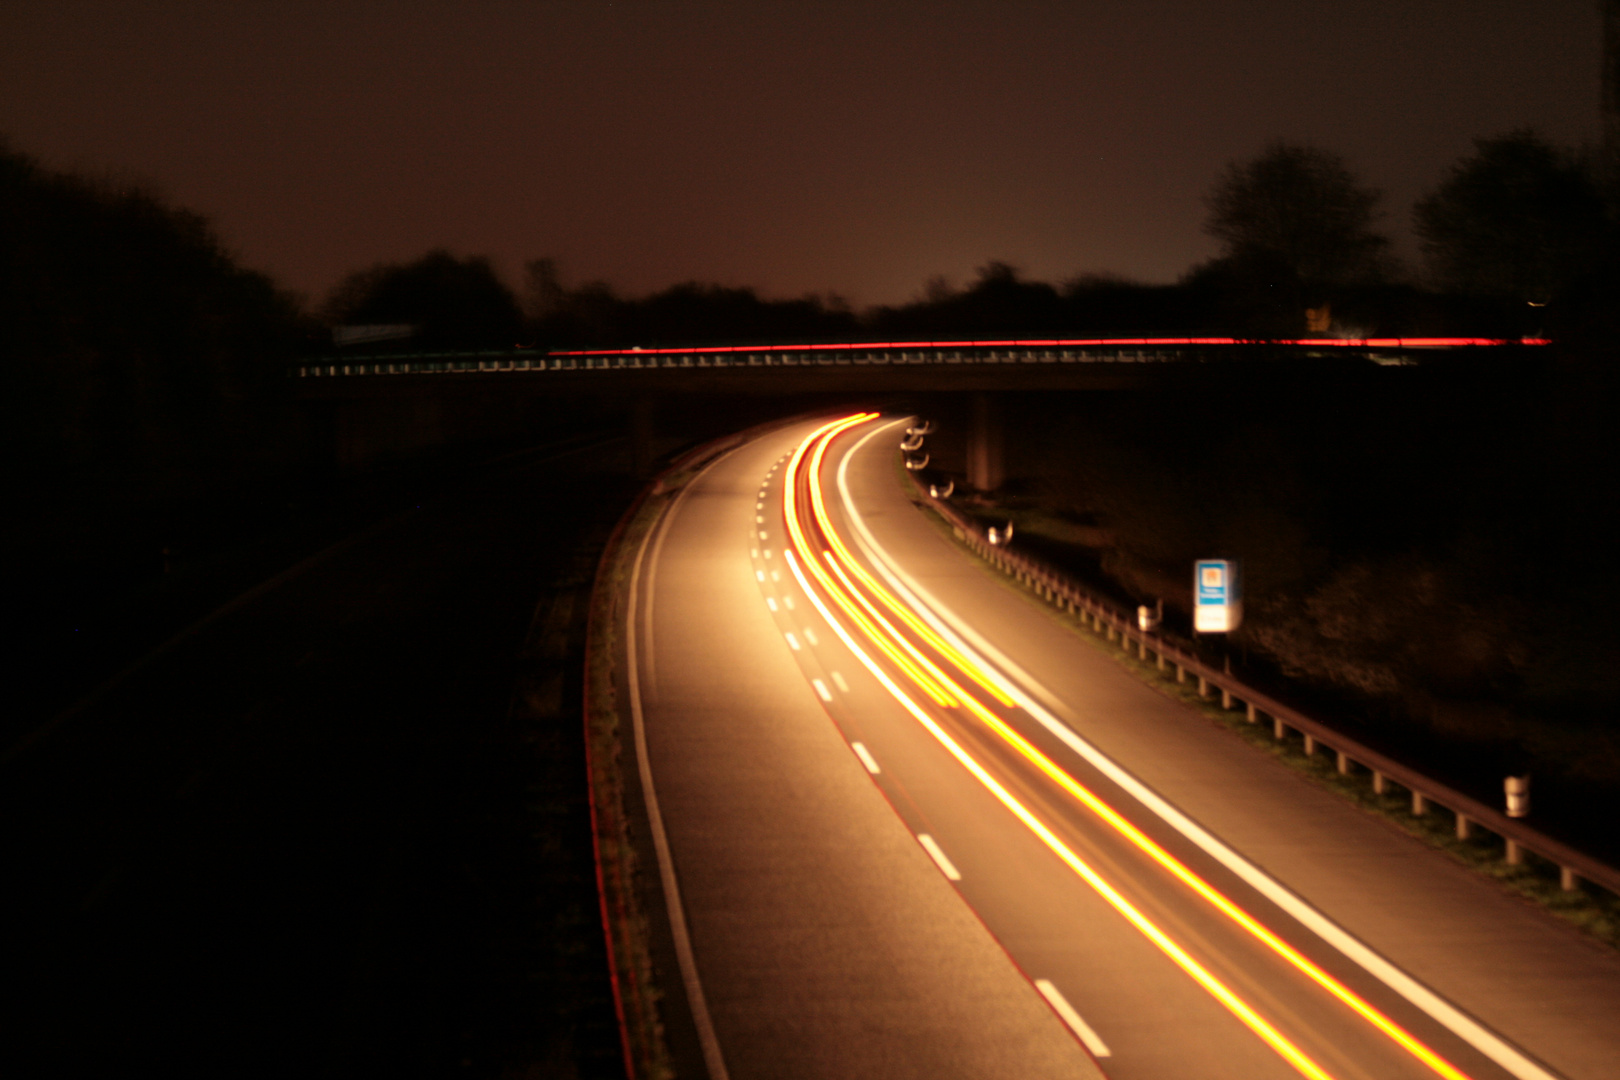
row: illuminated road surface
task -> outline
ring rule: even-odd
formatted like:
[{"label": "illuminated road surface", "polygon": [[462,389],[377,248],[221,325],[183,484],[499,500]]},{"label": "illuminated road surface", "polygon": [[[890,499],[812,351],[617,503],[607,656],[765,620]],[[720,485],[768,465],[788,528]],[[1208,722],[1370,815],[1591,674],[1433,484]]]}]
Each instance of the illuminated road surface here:
[{"label": "illuminated road surface", "polygon": [[688,985],[700,998],[710,1061],[736,1076],[1092,1076],[1137,1077],[1593,1077],[1619,1075],[1620,965],[1381,824],[1308,785],[1126,675],[1037,606],[970,562],[906,501],[893,469],[900,426],[869,420],[840,428],[806,424],[747,444],[695,479],[644,551],[632,614],[647,758],[690,939]]}]

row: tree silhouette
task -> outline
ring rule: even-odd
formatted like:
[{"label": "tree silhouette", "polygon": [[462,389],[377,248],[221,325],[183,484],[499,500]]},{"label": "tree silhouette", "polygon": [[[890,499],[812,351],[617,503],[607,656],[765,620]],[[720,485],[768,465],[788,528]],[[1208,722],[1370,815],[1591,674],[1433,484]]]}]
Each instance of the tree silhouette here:
[{"label": "tree silhouette", "polygon": [[1388,274],[1388,240],[1373,229],[1380,192],[1362,185],[1339,156],[1314,147],[1277,141],[1248,163],[1230,163],[1206,198],[1209,213],[1204,229],[1223,243],[1222,271],[1250,292],[1257,290],[1274,312],[1286,311],[1294,324],[1302,321],[1305,308],[1327,304],[1343,287],[1373,282]]},{"label": "tree silhouette", "polygon": [[333,291],[323,311],[331,323],[372,324],[412,324],[418,326],[417,344],[432,348],[512,348],[522,334],[522,317],[513,293],[499,280],[486,257],[460,259],[439,248],[408,264],[381,264],[350,275]]},{"label": "tree silhouette", "polygon": [[1606,222],[1599,186],[1573,156],[1548,143],[1527,129],[1475,141],[1476,153],[1456,163],[1443,183],[1414,207],[1414,224],[1432,274],[1441,285],[1457,292],[1540,306],[1554,300],[1592,267],[1599,253]]}]

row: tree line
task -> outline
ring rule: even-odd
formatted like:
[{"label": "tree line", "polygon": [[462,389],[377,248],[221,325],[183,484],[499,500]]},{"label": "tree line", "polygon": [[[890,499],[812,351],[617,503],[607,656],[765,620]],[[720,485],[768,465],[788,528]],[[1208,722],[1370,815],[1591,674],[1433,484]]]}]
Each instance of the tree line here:
[{"label": "tree line", "polygon": [[911,303],[855,311],[836,294],[764,300],[752,289],[687,282],[641,298],[623,297],[602,281],[566,288],[552,259],[531,260],[514,292],[483,257],[460,258],[440,249],[409,263],[383,264],[349,275],[320,309],[327,324],[410,325],[412,338],[370,349],[696,345],[762,341],[977,338],[1010,336],[1197,335],[1274,339],[1308,336],[1552,336],[1579,341],[1608,337],[1616,330],[1615,214],[1594,163],[1527,130],[1481,139],[1412,210],[1412,225],[1424,256],[1421,270],[1401,266],[1381,225],[1382,194],[1361,181],[1340,156],[1316,147],[1278,140],[1250,160],[1230,164],[1207,192],[1205,230],[1222,244],[1220,254],[1168,285],[1143,284],[1107,275],[1082,275],[1057,285],[1026,279],[1007,262],[989,261],[965,288],[934,277]]}]

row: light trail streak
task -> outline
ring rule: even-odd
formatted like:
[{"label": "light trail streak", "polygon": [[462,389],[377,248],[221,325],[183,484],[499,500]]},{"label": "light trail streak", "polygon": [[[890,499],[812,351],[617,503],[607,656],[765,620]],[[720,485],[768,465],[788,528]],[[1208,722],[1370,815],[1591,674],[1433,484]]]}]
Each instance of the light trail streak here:
[{"label": "light trail streak", "polygon": [[[861,567],[841,541],[826,508],[819,481],[826,452],[837,435],[878,415],[863,413],[824,425],[805,439],[791,456],[784,509],[790,540],[824,589],[856,622],[871,642],[895,660],[893,646],[872,632],[878,627],[927,667],[934,680],[918,683],[938,703],[937,689],[953,692],[962,704],[1038,770],[1222,914],[1440,1076],[1450,1080],[1468,1080],[1467,1075],[1289,945],[1142,832],[1003,721],[924,656],[851,581],[852,572],[872,596],[976,684],[991,692],[1004,707],[1013,705],[990,676],[939,637]],[[818,566],[800,522],[797,486],[802,478],[808,485],[813,520],[831,550],[821,552],[844,588],[839,590]],[[1231,1010],[1237,998],[1228,990],[1219,993],[1195,973],[1181,965]],[[870,662],[827,611],[828,621],[870,668]],[[805,580],[796,559],[789,565],[818,607],[822,605]],[[852,610],[845,591],[869,612],[875,624]],[[956,749],[951,750],[983,782],[980,772]],[[929,720],[922,721],[937,738],[949,739]],[[1163,949],[1160,940],[1127,915],[1138,928]],[[1096,887],[1061,851],[1058,856]],[[1033,830],[1028,811],[1013,810]],[[892,681],[879,677],[892,694],[899,694]],[[1272,1042],[1273,1048],[1298,1066],[1291,1055]],[[916,681],[912,665],[900,663],[902,669]],[[802,470],[806,451],[811,456],[808,472]],[[909,698],[902,703],[916,715]],[[1232,1010],[1248,1024],[1244,1013]]]},{"label": "light trail streak", "polygon": [[783,552],[790,568],[809,598],[857,658],[907,711],[923,725],[971,774],[1038,837],[1052,851],[1147,938],[1297,1070],[1312,1080],[1331,1080],[1335,1079],[1180,947],[1111,886],[1012,795],[904,692],[831,614],[809,583],[792,549]]}]

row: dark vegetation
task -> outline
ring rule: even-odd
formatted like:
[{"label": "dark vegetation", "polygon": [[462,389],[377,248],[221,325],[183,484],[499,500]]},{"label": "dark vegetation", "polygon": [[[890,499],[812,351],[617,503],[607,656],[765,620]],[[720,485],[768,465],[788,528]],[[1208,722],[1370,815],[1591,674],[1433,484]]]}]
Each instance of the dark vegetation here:
[{"label": "dark vegetation", "polygon": [[169,1077],[622,1076],[617,1032],[597,904],[582,745],[583,627],[597,552],[630,493],[626,475],[600,472],[600,455],[584,451],[565,464],[536,459],[478,473],[324,559],[160,657],[5,766],[0,808],[0,854],[8,869],[2,937],[11,983],[24,989],[0,1058],[6,1076],[164,1075]]}]

